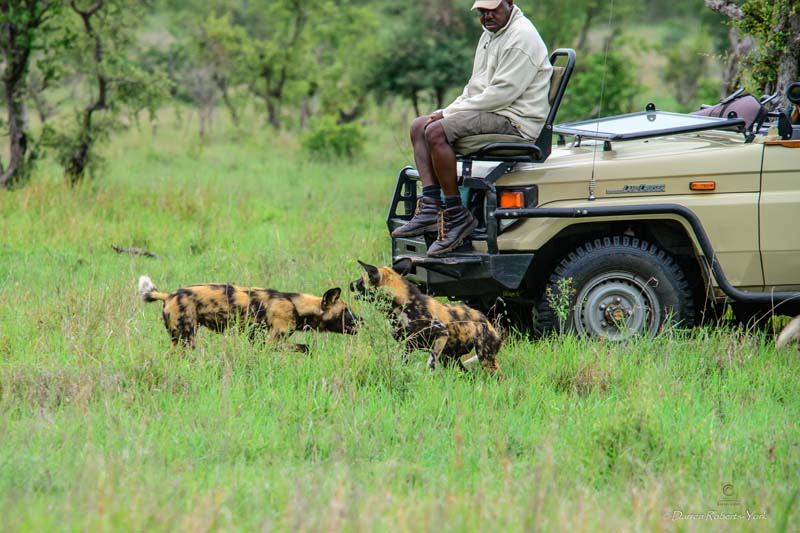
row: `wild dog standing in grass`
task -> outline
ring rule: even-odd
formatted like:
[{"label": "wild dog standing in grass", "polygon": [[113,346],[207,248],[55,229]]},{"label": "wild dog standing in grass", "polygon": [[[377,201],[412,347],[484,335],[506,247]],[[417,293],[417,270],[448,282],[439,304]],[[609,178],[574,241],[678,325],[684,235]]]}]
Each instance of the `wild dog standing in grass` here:
[{"label": "wild dog standing in grass", "polygon": [[789,344],[800,339],[800,316],[797,316],[788,323],[782,330],[776,340],[776,348],[781,349],[785,347]]},{"label": "wild dog standing in grass", "polygon": [[[233,321],[237,321],[244,328],[250,327],[251,340],[257,335],[266,333],[268,342],[286,339],[294,330],[316,330],[347,334],[354,334],[360,321],[340,298],[341,289],[337,288],[329,289],[321,298],[313,295],[280,292],[262,288],[247,288],[229,284],[202,284],[183,287],[171,293],[159,292],[149,277],[141,276],[139,280],[139,292],[144,302],[163,301],[163,320],[171,339],[172,346],[179,344],[195,347],[195,334],[201,325],[220,333]],[[307,346],[303,344],[293,344],[294,351],[307,352]]]},{"label": "wild dog standing in grass", "polygon": [[357,298],[372,295],[384,290],[391,299],[390,319],[393,323],[393,335],[396,340],[405,341],[407,350],[424,349],[432,352],[427,365],[433,370],[439,360],[445,365],[454,364],[466,371],[460,358],[475,349],[476,356],[484,369],[493,374],[497,372],[496,355],[502,343],[500,335],[482,313],[462,304],[445,304],[423,293],[413,284],[402,277],[412,269],[410,259],[396,262],[392,268],[372,266],[359,261],[365,272],[362,277],[351,283],[350,288]]}]

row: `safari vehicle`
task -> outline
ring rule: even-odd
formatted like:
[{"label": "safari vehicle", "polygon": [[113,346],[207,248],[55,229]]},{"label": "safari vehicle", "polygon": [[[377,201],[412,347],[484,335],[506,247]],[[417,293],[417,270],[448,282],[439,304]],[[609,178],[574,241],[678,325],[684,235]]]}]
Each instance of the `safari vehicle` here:
[{"label": "safari vehicle", "polygon": [[[553,124],[575,63],[575,51],[560,48],[552,54],[551,109],[543,134],[537,144],[520,142],[520,138],[484,135],[463,139],[455,146],[460,166],[459,184],[465,203],[481,222],[470,241],[443,258],[426,257],[427,247],[437,236],[392,239],[393,259],[410,258],[414,267],[410,278],[433,294],[459,299],[487,312],[500,303],[518,327],[542,333],[565,327],[583,335],[619,340],[638,334],[656,334],[669,321],[687,326],[718,317],[729,302],[737,319],[747,321],[767,313],[798,314],[800,307],[800,224],[800,130],[793,128],[784,112],[766,113],[766,100],[756,101],[757,113],[749,118],[730,112],[721,117],[663,112],[651,104],[642,112],[558,125]],[[389,233],[413,217],[420,177],[409,166],[400,172],[387,221]],[[558,296],[569,303],[558,312]]]}]

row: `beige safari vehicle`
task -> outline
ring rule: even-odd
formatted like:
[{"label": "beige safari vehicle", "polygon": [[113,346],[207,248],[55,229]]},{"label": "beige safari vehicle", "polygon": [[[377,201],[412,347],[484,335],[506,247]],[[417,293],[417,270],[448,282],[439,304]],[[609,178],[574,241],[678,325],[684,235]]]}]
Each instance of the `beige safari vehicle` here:
[{"label": "beige safari vehicle", "polygon": [[[562,48],[553,52],[552,108],[545,127],[552,135],[543,135],[536,144],[518,142],[520,138],[491,136],[464,139],[455,147],[459,155],[461,197],[481,222],[470,241],[446,257],[428,258],[425,251],[436,235],[392,239],[393,259],[410,258],[415,268],[409,277],[433,294],[462,300],[484,311],[502,311],[518,329],[544,333],[565,328],[582,335],[620,340],[636,335],[654,335],[670,322],[686,327],[721,317],[727,303],[743,323],[770,314],[800,314],[800,138],[784,113],[759,110],[757,121],[730,112],[723,117],[663,112],[650,105],[643,112],[560,125],[553,122],[576,60],[574,51]],[[417,199],[418,174],[410,166],[400,172],[387,223],[390,232],[412,218]]]}]

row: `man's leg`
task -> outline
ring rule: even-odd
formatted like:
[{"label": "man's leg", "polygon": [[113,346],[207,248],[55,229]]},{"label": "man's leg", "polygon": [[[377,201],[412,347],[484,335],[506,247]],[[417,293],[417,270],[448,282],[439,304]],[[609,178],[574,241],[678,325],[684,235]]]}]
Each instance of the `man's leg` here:
[{"label": "man's leg", "polygon": [[438,121],[429,124],[425,130],[425,138],[437,180],[445,194],[445,209],[442,214],[443,220],[439,230],[438,239],[429,248],[428,255],[433,256],[443,255],[458,247],[477,225],[477,220],[462,203],[458,190],[457,179],[457,164],[455,152],[448,141],[442,122]]},{"label": "man's leg", "polygon": [[429,124],[424,131],[424,140],[438,183],[441,187],[446,197],[458,196],[457,177],[457,166],[456,155],[451,145],[448,143],[444,129],[438,120]]},{"label": "man's leg", "polygon": [[439,213],[443,207],[441,200],[441,188],[435,174],[430,152],[425,136],[425,130],[430,121],[429,116],[421,116],[412,122],[410,133],[415,162],[423,185],[423,197],[417,202],[417,208],[413,217],[408,223],[392,232],[392,237],[410,237],[422,235],[426,232],[436,232]]},{"label": "man's leg", "polygon": [[439,184],[433,171],[433,167],[431,157],[425,137],[425,128],[429,121],[429,116],[422,116],[415,119],[411,125],[410,134],[416,167],[419,173],[423,186],[438,186]]}]

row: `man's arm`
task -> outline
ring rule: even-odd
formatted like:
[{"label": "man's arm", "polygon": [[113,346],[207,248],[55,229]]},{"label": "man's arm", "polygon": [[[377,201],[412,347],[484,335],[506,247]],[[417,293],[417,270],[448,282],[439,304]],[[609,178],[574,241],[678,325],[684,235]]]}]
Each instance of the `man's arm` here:
[{"label": "man's arm", "polygon": [[462,101],[468,97],[468,85],[465,85],[465,86],[462,92],[448,107],[455,105]]},{"label": "man's arm", "polygon": [[512,48],[503,55],[496,69],[489,85],[482,93],[469,97],[460,97],[444,110],[444,116],[461,111],[480,111],[495,112],[505,109],[517,99],[533,81],[539,69],[535,66],[529,56],[520,49]]},{"label": "man's arm", "polygon": [[793,124],[800,124],[800,108],[796,105],[794,105],[791,112],[790,119]]}]

